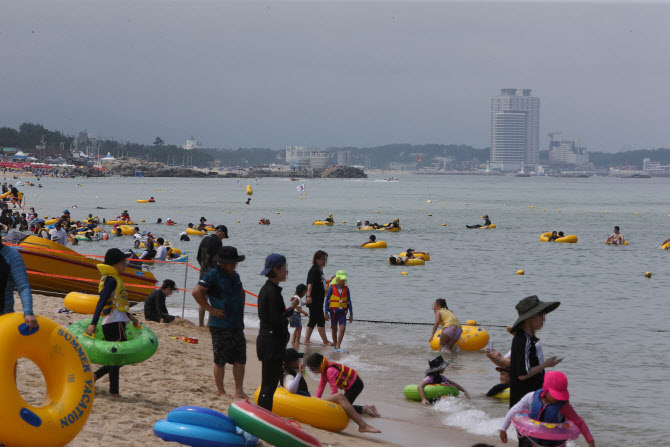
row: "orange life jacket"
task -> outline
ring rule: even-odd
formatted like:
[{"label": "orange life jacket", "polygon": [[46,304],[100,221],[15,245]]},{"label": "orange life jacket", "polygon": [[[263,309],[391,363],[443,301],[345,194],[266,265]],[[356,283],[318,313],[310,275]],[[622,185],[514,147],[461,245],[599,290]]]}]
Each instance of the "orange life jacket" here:
[{"label": "orange life jacket", "polygon": [[341,294],[339,289],[337,286],[333,286],[333,289],[329,301],[329,309],[348,309],[348,287],[346,286],[343,287]]},{"label": "orange life jacket", "polygon": [[339,389],[346,389],[350,382],[350,381],[356,373],[353,369],[347,366],[336,363],[328,363],[327,368],[333,367],[337,368],[340,372],[336,380],[336,384]]}]

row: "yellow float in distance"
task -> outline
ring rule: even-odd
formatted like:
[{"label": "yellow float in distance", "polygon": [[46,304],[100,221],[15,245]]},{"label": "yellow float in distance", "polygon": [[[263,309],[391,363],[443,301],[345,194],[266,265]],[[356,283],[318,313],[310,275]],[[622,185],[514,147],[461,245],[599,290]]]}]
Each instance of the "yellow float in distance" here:
[{"label": "yellow float in distance", "polygon": [[[557,239],[553,242],[572,243],[577,243],[578,239],[576,235],[569,235]],[[545,232],[547,233],[543,233],[540,237],[540,241],[544,242],[548,242],[549,237],[551,236],[552,232]]]}]

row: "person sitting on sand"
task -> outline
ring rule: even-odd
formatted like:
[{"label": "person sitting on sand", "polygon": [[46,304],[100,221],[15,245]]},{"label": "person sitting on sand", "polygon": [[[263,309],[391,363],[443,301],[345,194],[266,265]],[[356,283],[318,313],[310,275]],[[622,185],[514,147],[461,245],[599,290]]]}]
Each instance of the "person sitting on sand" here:
[{"label": "person sitting on sand", "polygon": [[462,334],[462,327],[460,322],[453,312],[449,310],[445,299],[439,298],[434,301],[432,306],[435,316],[435,318],[429,342],[432,341],[439,326],[442,326],[442,331],[439,342],[440,350],[450,351],[456,344],[459,340]]},{"label": "person sitting on sand", "polygon": [[[295,349],[289,348],[285,351],[283,374],[281,382],[282,386],[289,392],[293,394],[298,394],[311,397],[309,392],[307,383],[303,377],[304,371],[303,353],[298,353]],[[366,433],[381,433],[381,431],[367,424],[343,394],[335,393],[321,399],[338,404],[343,408],[351,420],[355,422],[359,427],[359,432]]]},{"label": "person sitting on sand", "polygon": [[458,384],[450,380],[443,375],[443,373],[452,360],[446,360],[440,355],[438,355],[429,361],[429,369],[426,370],[424,379],[420,382],[417,388],[422,403],[428,405],[434,403],[439,400],[444,396],[429,400],[426,398],[424,390],[426,385],[434,385],[451,386],[456,388],[464,394],[469,400],[470,396],[468,391]]},{"label": "person sitting on sand", "polygon": [[374,405],[364,405],[366,406],[354,405],[353,403],[362,391],[364,387],[363,381],[358,373],[350,367],[341,364],[330,362],[322,355],[318,353],[314,353],[307,359],[307,365],[313,373],[320,375],[320,382],[316,394],[316,398],[321,398],[327,382],[331,388],[331,395],[337,394],[339,389],[344,390],[344,397],[353,407],[356,413],[377,417],[381,416]]},{"label": "person sitting on sand", "polygon": [[496,371],[498,371],[500,375],[500,382],[492,387],[486,394],[487,397],[492,397],[499,393],[500,393],[509,388],[510,380],[510,376],[509,367],[496,366]]},{"label": "person sitting on sand", "polygon": [[484,225],[477,224],[473,225],[466,225],[466,227],[470,229],[481,228],[488,228],[491,224],[491,222],[488,215],[485,215],[481,217],[485,219],[485,221]]},{"label": "person sitting on sand", "polygon": [[176,287],[175,281],[168,279],[164,280],[160,289],[156,289],[148,296],[144,302],[144,314],[146,320],[162,323],[171,323],[176,317],[169,314],[166,305],[166,298],[172,295]]},{"label": "person sitting on sand", "polygon": [[201,308],[210,313],[208,325],[212,336],[212,347],[214,355],[214,377],[219,397],[230,397],[225,390],[224,386],[225,364],[232,364],[233,375],[235,386],[234,398],[246,399],[247,395],[243,392],[243,384],[247,354],[246,340],[244,334],[244,321],[245,291],[239,275],[236,271],[237,264],[246,258],[242,255],[238,255],[236,247],[222,246],[216,251],[216,255],[213,260],[217,265],[204,274],[192,291],[192,295]]},{"label": "person sitting on sand", "polygon": [[623,234],[618,230],[620,230],[619,226],[614,226],[614,233],[607,238],[606,243],[608,244],[619,245],[623,245],[624,243],[624,239]]},{"label": "person sitting on sand", "polygon": [[377,242],[376,241],[376,236],[374,235],[370,235],[369,238],[369,240],[359,246],[361,247],[365,247],[368,244]]},{"label": "person sitting on sand", "polygon": [[[567,420],[577,426],[586,440],[589,447],[595,447],[595,441],[585,421],[578,415],[569,402],[568,380],[564,373],[557,371],[548,371],[545,375],[542,388],[528,393],[517,403],[509,409],[500,428],[499,435],[502,442],[507,444],[507,430],[512,422],[512,418],[519,413],[527,413],[531,419],[548,423],[561,423]],[[564,445],[565,440],[558,442],[528,437],[527,439],[535,445],[546,446]]]}]

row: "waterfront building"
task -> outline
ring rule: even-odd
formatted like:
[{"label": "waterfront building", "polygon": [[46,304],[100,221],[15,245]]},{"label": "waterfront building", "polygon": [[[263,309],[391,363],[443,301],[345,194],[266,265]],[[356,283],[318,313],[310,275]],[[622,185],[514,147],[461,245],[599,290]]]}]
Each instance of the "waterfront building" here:
[{"label": "waterfront building", "polygon": [[559,164],[572,165],[580,167],[586,167],[589,163],[589,155],[586,147],[580,147],[575,141],[565,140],[561,140],[559,141],[552,141],[549,156],[550,164],[555,165]]},{"label": "waterfront building", "polygon": [[200,149],[203,147],[201,143],[193,137],[191,137],[191,138],[187,140],[185,145],[181,147],[186,150]]},{"label": "waterfront building", "polygon": [[517,171],[523,168],[527,170],[535,170],[539,164],[539,137],[540,99],[531,95],[531,89],[507,89],[501,89],[500,95],[491,99],[491,167],[507,171]]},{"label": "waterfront building", "polygon": [[314,171],[320,171],[324,170],[330,166],[332,157],[333,156],[330,152],[317,149],[311,149],[299,146],[286,146],[286,162],[291,166],[298,167],[300,166],[310,168]]}]

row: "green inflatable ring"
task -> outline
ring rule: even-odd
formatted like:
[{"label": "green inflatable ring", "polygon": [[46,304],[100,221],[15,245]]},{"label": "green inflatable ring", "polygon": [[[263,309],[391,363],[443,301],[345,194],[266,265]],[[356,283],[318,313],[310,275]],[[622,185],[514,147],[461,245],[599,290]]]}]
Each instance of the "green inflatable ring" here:
[{"label": "green inflatable ring", "polygon": [[[459,390],[453,386],[433,385],[426,385],[424,389],[425,395],[428,400],[443,396],[459,396]],[[421,398],[419,394],[417,385],[407,385],[403,390],[403,394],[407,399],[420,402]]]},{"label": "green inflatable ring", "polygon": [[115,342],[106,341],[100,323],[96,328],[94,339],[85,335],[85,331],[91,322],[90,318],[73,323],[66,329],[75,336],[83,347],[92,364],[119,366],[140,363],[150,358],[158,350],[158,340],[155,334],[151,329],[144,325],[139,330],[129,323],[126,327],[126,334],[129,341]]}]

